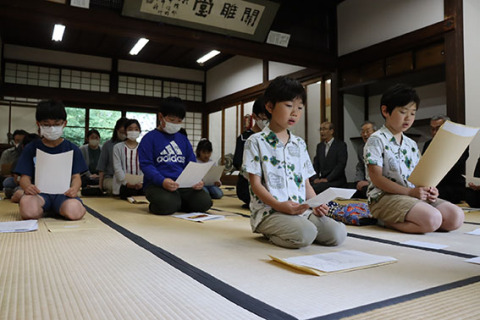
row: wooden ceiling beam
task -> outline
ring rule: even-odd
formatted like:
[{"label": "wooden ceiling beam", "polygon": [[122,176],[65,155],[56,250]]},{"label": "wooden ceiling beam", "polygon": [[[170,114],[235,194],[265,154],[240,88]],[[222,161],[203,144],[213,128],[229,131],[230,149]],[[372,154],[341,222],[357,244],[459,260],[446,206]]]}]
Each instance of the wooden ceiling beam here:
[{"label": "wooden ceiling beam", "polygon": [[63,23],[69,27],[106,34],[111,36],[133,38],[145,37],[155,42],[187,47],[195,46],[209,50],[214,48],[224,53],[249,57],[325,70],[333,70],[337,60],[334,53],[326,52],[313,52],[309,50],[302,50],[291,48],[287,48],[220,35],[143,20],[123,16],[115,12],[101,9],[84,9],[45,1],[31,0],[14,1],[0,0],[0,19],[15,19],[19,21],[19,30],[23,21],[35,21],[41,23],[52,21],[56,23]]}]

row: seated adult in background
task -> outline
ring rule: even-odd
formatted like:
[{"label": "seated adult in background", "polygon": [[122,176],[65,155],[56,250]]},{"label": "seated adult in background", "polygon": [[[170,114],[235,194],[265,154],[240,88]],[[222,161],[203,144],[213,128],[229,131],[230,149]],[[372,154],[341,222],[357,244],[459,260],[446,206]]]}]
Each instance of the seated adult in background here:
[{"label": "seated adult in background", "polygon": [[123,117],[118,119],[116,123],[113,131],[112,138],[104,143],[102,147],[99,160],[97,165],[97,169],[99,173],[99,185],[100,189],[110,195],[112,195],[113,183],[113,176],[114,172],[113,167],[113,149],[114,145],[125,140],[127,138],[126,135],[124,125],[128,119]]},{"label": "seated adult in background", "polygon": [[317,194],[318,194],[330,187],[345,187],[347,182],[345,174],[345,170],[348,156],[346,143],[334,137],[334,125],[330,122],[323,122],[320,127],[320,134],[321,142],[317,145],[316,154],[313,161],[313,164],[316,174],[310,178],[311,184]]},{"label": "seated adult in background", "polygon": [[[466,181],[464,177],[466,166],[466,162],[469,156],[469,148],[467,148],[459,159],[437,186],[436,186],[439,192],[439,198],[446,200],[452,203],[457,204],[464,200],[465,200],[466,186]],[[432,138],[425,142],[422,153],[423,155],[425,153],[433,138],[445,121],[450,120],[449,116],[441,115],[436,115],[430,119],[430,127]],[[448,150],[444,151],[448,153]]]},{"label": "seated adult in background", "polygon": [[[18,159],[12,163],[12,167],[11,171],[12,175],[6,178],[3,182],[3,186],[6,199],[11,199],[11,202],[18,203],[21,197],[24,193],[19,184],[20,177],[15,171],[15,167],[17,163]],[[32,134],[27,133],[20,143],[17,147],[20,156],[24,148],[28,143],[32,141],[40,138],[41,137],[37,134],[32,133]]]},{"label": "seated adult in background", "polygon": [[[138,144],[137,139],[139,138],[141,130],[140,123],[135,119],[129,119],[124,125],[125,131],[127,136],[126,140],[115,145],[113,149],[113,166],[114,170],[113,187],[113,195],[119,195],[121,199],[127,199],[128,197],[142,195],[144,194],[143,189],[143,173],[140,168],[138,153]],[[134,182],[128,180],[127,174],[139,180]]]},{"label": "seated adult in background", "polygon": [[15,130],[13,134],[11,143],[13,146],[3,151],[0,158],[0,191],[2,187],[2,183],[7,177],[11,177],[12,175],[11,171],[13,168],[12,164],[17,161],[19,157],[21,152],[20,147],[21,143],[24,138],[28,133],[24,130]]},{"label": "seated adult in background", "polygon": [[377,129],[375,123],[370,121],[365,121],[361,127],[361,135],[363,142],[359,147],[357,151],[358,162],[356,166],[356,172],[354,181],[357,192],[351,197],[356,198],[367,199],[367,194],[366,194],[368,186],[368,182],[366,178],[366,170],[364,161],[363,156],[363,150],[366,142],[372,133],[374,133]]},{"label": "seated adult in background", "polygon": [[[470,187],[466,188],[466,201],[469,205],[471,207],[476,208],[480,208],[480,184],[477,185],[469,182],[469,186]],[[479,177],[480,179],[480,157],[478,158],[474,173],[474,177]]]},{"label": "seated adult in background", "polygon": [[[246,141],[249,137],[255,133],[262,131],[265,126],[267,125],[268,121],[266,114],[264,100],[262,96],[255,100],[252,110],[252,117],[255,123],[251,129],[248,129],[242,133],[237,137],[235,150],[233,160],[233,164],[236,169],[240,170],[242,166],[243,158],[244,146]],[[249,184],[247,179],[240,173],[238,177],[236,188],[236,193],[239,199],[243,201],[244,203],[243,207],[248,208],[250,201],[250,197]]]},{"label": "seated adult in background", "polygon": [[100,135],[99,131],[95,129],[92,129],[87,132],[86,143],[79,148],[89,169],[88,171],[81,175],[82,185],[81,194],[85,196],[89,196],[102,195],[103,193],[99,186],[99,176],[98,172],[97,167],[101,152],[100,139]]},{"label": "seated adult in background", "polygon": [[191,144],[185,134],[179,132],[186,113],[186,108],[182,100],[177,97],[169,97],[162,100],[158,114],[159,124],[157,128],[147,133],[142,139],[138,147],[138,151],[141,170],[144,174],[144,185],[145,195],[149,203],[149,211],[155,214],[164,215],[172,214],[178,211],[191,212],[206,212],[213,205],[210,195],[202,189],[205,184],[201,181],[189,188],[180,188],[176,180],[185,168],[189,162],[196,162],[196,158]]}]

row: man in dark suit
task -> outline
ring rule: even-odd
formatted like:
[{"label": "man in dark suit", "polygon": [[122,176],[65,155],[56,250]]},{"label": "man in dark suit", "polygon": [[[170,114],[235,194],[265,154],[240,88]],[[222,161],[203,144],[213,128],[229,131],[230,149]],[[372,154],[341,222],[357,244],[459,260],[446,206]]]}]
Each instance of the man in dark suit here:
[{"label": "man in dark suit", "polygon": [[323,122],[320,127],[321,142],[317,146],[316,155],[312,163],[317,174],[310,178],[311,184],[317,194],[320,193],[330,187],[345,187],[347,182],[345,174],[345,169],[348,157],[346,143],[333,137],[334,133],[334,125],[330,122]]},{"label": "man in dark suit", "polygon": [[[467,148],[459,159],[436,187],[439,192],[439,198],[449,201],[452,203],[457,204],[464,200],[465,200],[466,188],[466,181],[463,175],[465,174],[466,166],[466,162],[469,156],[469,148]],[[444,115],[438,115],[431,118],[430,123],[430,127],[432,138],[425,142],[422,154],[426,151],[432,140],[444,122],[451,119]]]}]

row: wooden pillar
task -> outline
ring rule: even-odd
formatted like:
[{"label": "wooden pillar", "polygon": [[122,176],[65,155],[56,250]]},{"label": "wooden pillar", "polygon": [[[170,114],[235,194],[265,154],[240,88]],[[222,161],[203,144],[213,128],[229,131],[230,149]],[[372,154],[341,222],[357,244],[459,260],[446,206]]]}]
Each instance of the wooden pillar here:
[{"label": "wooden pillar", "polygon": [[453,121],[465,124],[465,89],[464,66],[463,17],[463,0],[444,0],[444,8],[445,18],[453,17],[455,25],[452,31],[445,33],[445,52],[446,92],[447,114]]}]

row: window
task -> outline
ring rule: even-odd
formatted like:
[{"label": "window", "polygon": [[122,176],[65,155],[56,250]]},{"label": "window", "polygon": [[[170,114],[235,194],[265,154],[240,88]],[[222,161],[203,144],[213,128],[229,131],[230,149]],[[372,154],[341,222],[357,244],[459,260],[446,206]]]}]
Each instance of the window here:
[{"label": "window", "polygon": [[85,119],[86,111],[84,108],[80,108],[66,107],[67,119],[67,125],[64,129],[64,137],[68,140],[77,145],[80,146],[84,144],[85,136]]},{"label": "window", "polygon": [[127,118],[131,119],[135,119],[139,121],[141,128],[140,140],[146,133],[147,133],[152,130],[154,130],[157,126],[157,118],[156,113],[152,113],[132,112],[127,112],[126,114]]},{"label": "window", "polygon": [[89,125],[89,129],[96,129],[99,131],[101,138],[101,144],[105,143],[107,140],[111,139],[115,125],[117,121],[122,115],[121,111],[110,110],[94,109],[90,109]]}]

